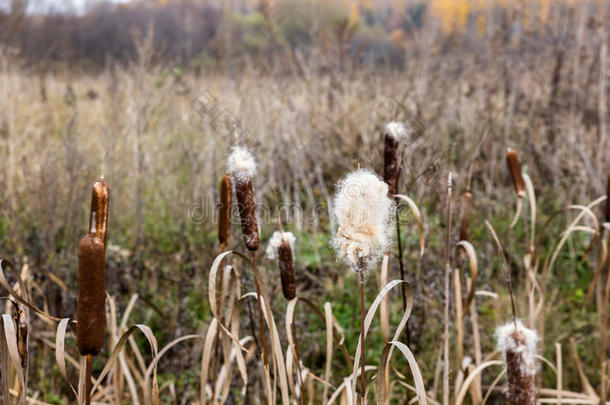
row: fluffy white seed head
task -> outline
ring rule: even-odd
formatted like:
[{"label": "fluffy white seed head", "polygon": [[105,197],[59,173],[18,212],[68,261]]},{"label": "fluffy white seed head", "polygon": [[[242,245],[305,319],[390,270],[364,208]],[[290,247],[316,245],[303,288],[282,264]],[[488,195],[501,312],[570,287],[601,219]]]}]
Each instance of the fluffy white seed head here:
[{"label": "fluffy white seed head", "polygon": [[278,255],[278,250],[283,241],[287,241],[290,245],[293,252],[294,250],[296,238],[291,232],[287,232],[275,231],[268,243],[266,250],[266,255],[268,259],[273,260],[277,259]]},{"label": "fluffy white seed head", "polygon": [[338,182],[337,189],[333,202],[333,213],[339,228],[332,244],[340,260],[351,266],[354,271],[366,271],[376,264],[389,247],[392,240],[392,218],[395,208],[395,204],[388,196],[388,186],[375,174],[367,170],[359,170],[349,174]]},{"label": "fluffy white seed head", "polygon": [[406,128],[402,122],[391,122],[386,125],[385,130],[386,134],[390,135],[395,139],[399,141],[406,140],[408,134]]},{"label": "fluffy white seed head", "polygon": [[234,146],[227,160],[228,171],[236,181],[246,181],[252,179],[255,174],[256,174],[257,166],[256,162],[248,150],[244,147]]},{"label": "fluffy white seed head", "polygon": [[537,347],[539,339],[537,332],[525,327],[520,320],[517,320],[515,330],[515,322],[511,321],[498,327],[495,333],[497,341],[497,349],[502,353],[504,361],[506,361],[506,353],[509,351],[522,355],[522,373],[526,375],[535,375],[538,369],[535,357],[537,353]]}]

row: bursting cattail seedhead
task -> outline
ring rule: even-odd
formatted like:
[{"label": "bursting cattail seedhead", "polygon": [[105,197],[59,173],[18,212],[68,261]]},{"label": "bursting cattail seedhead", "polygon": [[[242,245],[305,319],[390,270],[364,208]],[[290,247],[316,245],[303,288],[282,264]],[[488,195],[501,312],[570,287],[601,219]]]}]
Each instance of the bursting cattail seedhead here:
[{"label": "bursting cattail seedhead", "polygon": [[[109,187],[102,177],[96,182],[94,184],[92,188],[91,207],[89,229],[96,229],[95,232],[105,246],[106,240],[108,216],[109,204]],[[93,227],[95,221],[95,228]]]},{"label": "bursting cattail seedhead", "polygon": [[77,314],[77,344],[79,351],[82,355],[97,355],[101,350],[104,344],[106,320],[105,308],[106,290],[105,249],[102,240],[94,233],[88,233],[80,242],[78,254],[78,291]]},{"label": "bursting cattail seedhead", "polygon": [[283,293],[286,299],[290,300],[294,298],[296,294],[296,283],[295,272],[293,262],[293,253],[296,239],[291,232],[287,232],[275,231],[267,246],[266,255],[270,260],[278,259]]},{"label": "bursting cattail seedhead", "polygon": [[470,241],[469,234],[469,225],[471,217],[472,201],[473,197],[471,192],[469,190],[463,194],[462,200],[463,202],[463,208],[461,220],[460,225],[459,235],[459,239],[465,241]]},{"label": "bursting cattail seedhead", "polygon": [[283,293],[286,299],[290,300],[294,298],[296,294],[296,287],[295,272],[293,264],[293,258],[291,244],[284,239],[278,249],[278,260],[280,272],[282,288]]},{"label": "bursting cattail seedhead", "polygon": [[512,181],[516,192],[519,198],[523,198],[526,192],[525,187],[525,183],[522,174],[521,165],[517,153],[513,148],[509,148],[506,155],[507,163],[511,176]]},{"label": "bursting cattail seedhead", "polygon": [[501,352],[506,365],[506,369],[508,381],[508,398],[511,405],[536,405],[535,375],[538,369],[536,359],[538,340],[538,336],[535,331],[525,328],[521,322],[517,320],[508,323],[497,328],[496,332],[497,344],[497,349]]},{"label": "bursting cattail seedhead", "polygon": [[232,188],[231,176],[227,175],[224,175],[221,181],[220,192],[220,203],[218,212],[219,216],[219,223],[218,236],[220,244],[226,244],[230,238],[231,226],[231,210]]},{"label": "bursting cattail seedhead", "polygon": [[399,142],[407,137],[407,132],[403,124],[399,122],[391,122],[385,126],[384,153],[384,161],[383,176],[384,180],[388,185],[390,194],[396,194],[397,186],[399,172],[398,151]]},{"label": "bursting cattail seedhead", "polygon": [[389,247],[391,243],[393,231],[392,217],[395,209],[395,204],[388,196],[388,185],[373,173],[367,170],[359,170],[349,174],[339,181],[333,203],[333,214],[339,227],[332,244],[336,251],[338,259],[346,263],[356,272],[366,271],[376,264]]},{"label": "bursting cattail seedhead", "polygon": [[234,147],[227,161],[229,171],[233,178],[240,216],[243,236],[245,244],[248,250],[252,251],[256,251],[260,245],[260,241],[258,229],[258,222],[256,216],[256,209],[254,197],[252,181],[253,177],[256,172],[256,163],[253,157],[245,148],[239,147]]}]

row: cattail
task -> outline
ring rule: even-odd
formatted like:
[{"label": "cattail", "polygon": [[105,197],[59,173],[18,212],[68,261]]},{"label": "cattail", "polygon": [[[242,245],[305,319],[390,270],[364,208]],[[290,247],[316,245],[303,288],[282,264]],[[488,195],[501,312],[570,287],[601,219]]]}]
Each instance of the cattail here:
[{"label": "cattail", "polygon": [[109,197],[109,187],[102,176],[97,182],[95,182],[92,188],[91,208],[89,228],[91,230],[94,222],[95,222],[96,233],[100,240],[106,245],[107,223],[108,219]]},{"label": "cattail", "polygon": [[468,233],[471,215],[472,199],[473,197],[471,191],[467,191],[462,195],[463,207],[462,216],[461,218],[459,234],[459,239],[465,241],[470,241],[469,232]]},{"label": "cattail", "polygon": [[535,331],[525,328],[521,322],[517,320],[508,323],[497,328],[496,332],[497,344],[497,348],[502,354],[505,362],[508,381],[508,397],[510,405],[536,405],[535,375],[538,369],[535,357],[537,353],[538,336]]},{"label": "cattail", "polygon": [[523,198],[526,192],[525,189],[525,183],[522,176],[521,165],[517,153],[513,148],[509,148],[506,157],[509,170],[511,174],[512,181],[516,192],[519,198]]},{"label": "cattail", "polygon": [[397,189],[398,176],[399,172],[398,151],[399,142],[407,136],[406,130],[403,124],[399,122],[391,122],[386,125],[385,130],[384,164],[383,175],[384,180],[388,186],[390,194],[395,194]]},{"label": "cattail", "polygon": [[105,248],[101,238],[96,235],[96,228],[91,228],[90,233],[81,239],[78,254],[78,292],[77,315],[77,344],[81,355],[97,355],[103,347],[106,322],[105,306],[106,294]]},{"label": "cattail", "polygon": [[334,199],[334,216],[339,227],[337,234],[332,243],[337,253],[338,258],[346,263],[356,272],[368,269],[378,262],[390,245],[393,231],[392,219],[396,204],[388,196],[388,185],[371,172],[367,170],[359,170],[349,174],[338,183],[338,190]]},{"label": "cattail", "polygon": [[364,274],[374,266],[388,249],[390,245],[393,232],[392,220],[395,209],[395,203],[388,196],[388,185],[372,172],[365,170],[359,170],[349,174],[340,181],[333,202],[334,207],[333,212],[336,222],[339,227],[336,235],[332,242],[338,258],[349,265],[358,276],[360,289],[360,354],[360,381],[361,403],[364,403],[366,393],[365,386],[365,359],[364,308],[365,304],[364,295]]},{"label": "cattail", "polygon": [[237,199],[241,222],[243,236],[246,247],[251,251],[255,251],[259,248],[260,242],[255,208],[255,203],[252,182],[253,177],[256,172],[256,163],[253,157],[245,148],[239,147],[233,147],[232,152],[228,159],[228,168],[233,178]]},{"label": "cattail", "polygon": [[606,222],[610,222],[610,172],[608,172],[607,179],[606,206],[605,214],[605,218]]},{"label": "cattail", "polygon": [[276,231],[270,240],[266,250],[266,254],[269,259],[273,260],[277,258],[279,266],[283,294],[288,301],[294,298],[296,294],[296,285],[295,272],[293,262],[293,257],[292,253],[294,248],[295,238],[291,232],[286,232]]},{"label": "cattail", "polygon": [[231,206],[232,190],[231,186],[232,184],[230,175],[224,175],[221,181],[220,194],[219,217],[219,225],[218,234],[219,242],[223,245],[227,243],[230,237],[231,227]]}]

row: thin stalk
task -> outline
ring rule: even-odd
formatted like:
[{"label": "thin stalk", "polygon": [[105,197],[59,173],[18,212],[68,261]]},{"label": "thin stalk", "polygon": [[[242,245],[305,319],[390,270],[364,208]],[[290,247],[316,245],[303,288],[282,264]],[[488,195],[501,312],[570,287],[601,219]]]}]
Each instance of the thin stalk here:
[{"label": "thin stalk", "polygon": [[[402,247],[400,226],[399,213],[397,208],[396,213],[396,227],[398,247],[398,259],[399,263],[400,275],[401,280],[406,281],[403,260],[403,251]],[[406,295],[406,286],[403,282],[401,290],[402,294],[403,313],[406,309],[407,304]],[[406,341],[408,346],[410,345],[410,341],[409,326],[408,321],[405,327]]]},{"label": "thin stalk", "polygon": [[[608,321],[608,306],[610,299],[610,256],[607,259],[607,275],[604,297],[600,319],[600,327],[601,349],[602,356],[601,356],[601,366],[600,399],[600,404],[604,405],[607,397],[607,360],[606,355],[607,351]],[[607,242],[609,250],[610,248],[610,231],[608,231],[608,240]]]},{"label": "thin stalk", "polygon": [[92,363],[93,357],[91,354],[87,354],[89,355],[86,355],[86,361],[85,384],[85,405],[90,405],[91,401],[91,383]]},{"label": "thin stalk", "polygon": [[[405,276],[404,266],[403,259],[403,252],[401,236],[400,223],[400,218],[398,206],[398,203],[395,213],[396,231],[397,235],[398,253],[398,259],[399,263],[400,275],[401,280],[406,281]],[[406,286],[403,282],[401,286],[401,290],[403,309],[403,314],[406,310],[407,303],[406,294]],[[405,325],[406,344],[410,347],[410,342],[409,321]],[[396,184],[395,189],[397,195],[399,193],[398,188],[401,172],[401,168],[399,168],[397,175]],[[405,403],[408,403],[409,396],[409,392],[408,388],[405,392]]]},{"label": "thin stalk", "polygon": [[360,303],[361,323],[360,322],[361,329],[361,376],[360,380],[361,386],[361,404],[365,404],[365,344],[364,321],[364,273],[364,269],[362,269],[357,273],[359,274],[360,290]]},{"label": "thin stalk", "polygon": [[[262,306],[261,299],[260,287],[257,279],[255,277],[255,284],[256,288],[257,298],[259,317],[259,324],[261,337],[261,341],[263,356],[263,364],[267,370],[269,365],[268,360],[266,338],[265,325],[264,321],[263,310]],[[253,266],[256,266],[256,259],[255,252],[252,252],[252,260]]]},{"label": "thin stalk", "polygon": [[443,376],[443,405],[449,405],[449,297],[450,259],[451,251],[450,247],[451,241],[451,226],[452,212],[451,208],[452,200],[452,173],[449,171],[447,186],[447,211],[446,215],[447,219],[447,230],[445,258],[446,258],[445,275],[445,301],[444,316],[445,320],[444,325],[444,350],[443,355],[444,359]]},{"label": "thin stalk", "polygon": [[[406,281],[405,276],[404,266],[403,259],[403,253],[400,228],[399,212],[398,207],[395,212],[396,227],[398,248],[398,257],[399,261],[400,275],[402,280]],[[403,283],[401,288],[402,292],[403,312],[406,310],[406,285]],[[399,168],[396,181],[396,194],[398,194],[398,187],[401,171]],[[410,341],[408,330],[408,322],[405,329],[407,337],[407,345],[409,345],[409,339]]]}]

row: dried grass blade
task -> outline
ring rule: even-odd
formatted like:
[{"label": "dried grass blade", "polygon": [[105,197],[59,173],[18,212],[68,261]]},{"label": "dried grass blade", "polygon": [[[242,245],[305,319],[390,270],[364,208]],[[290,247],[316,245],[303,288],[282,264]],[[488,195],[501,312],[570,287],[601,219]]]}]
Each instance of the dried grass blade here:
[{"label": "dried grass blade", "polygon": [[465,299],[464,303],[464,308],[469,308],[471,303],[474,298],[476,282],[478,274],[478,263],[475,250],[473,246],[470,242],[466,241],[461,241],[457,243],[456,247],[461,247],[465,250],[468,255],[471,275],[470,277],[471,281],[471,285],[468,289],[466,301]]},{"label": "dried grass blade", "polygon": [[[364,329],[364,336],[366,337],[373,319],[382,299],[389,293],[391,289],[403,283],[406,285],[407,301],[407,306],[404,312],[401,320],[394,334],[393,341],[397,341],[405,326],[410,316],[413,306],[413,290],[409,283],[403,280],[392,280],[382,288],[369,308],[365,318]],[[359,337],[351,378],[355,382],[358,375],[358,372],[361,354],[361,337]],[[352,387],[351,395],[354,402],[356,399],[356,383]],[[392,351],[394,346],[391,346],[390,351]]]},{"label": "dried grass blade", "polygon": [[470,385],[477,376],[486,368],[495,365],[504,365],[504,361],[494,360],[489,361],[485,362],[480,365],[473,370],[466,379],[463,384],[457,396],[455,401],[455,405],[461,405],[465,397],[467,392]]},{"label": "dried grass blade", "polygon": [[214,346],[213,341],[216,335],[216,332],[218,328],[218,322],[216,318],[213,318],[208,328],[204,342],[204,349],[202,355],[201,365],[200,386],[200,404],[204,405],[207,403],[206,388],[208,381],[208,373],[211,366],[211,362],[212,350]]},{"label": "dried grass blade", "polygon": [[534,241],[536,237],[535,235],[536,227],[535,228],[536,220],[536,196],[532,181],[530,177],[527,173],[521,173],[524,180],[526,187],[528,199],[530,206],[530,222],[531,226],[530,235],[530,240]]},{"label": "dried grass blade", "polygon": [[416,220],[419,233],[420,249],[420,256],[423,256],[425,249],[425,239],[423,218],[420,211],[418,207],[413,200],[409,197],[405,195],[400,194],[396,194],[395,197],[400,199],[406,202],[409,206],[414,215]]},{"label": "dried grass blade", "polygon": [[[105,377],[110,371],[118,359],[120,353],[124,350],[129,337],[137,330],[141,331],[148,341],[152,350],[153,359],[157,356],[158,348],[157,342],[152,331],[147,325],[137,324],[132,326],[125,332],[121,336],[118,342],[107,361],[99,376],[95,382],[91,390],[92,395],[101,384]],[[159,404],[159,396],[156,363],[153,367],[153,374],[152,385],[150,393],[148,387],[144,387],[145,399],[148,397],[147,403]]]},{"label": "dried grass blade", "polygon": [[[380,324],[381,332],[384,343],[387,343],[389,340],[389,297],[386,296],[381,302],[380,309]],[[380,286],[386,285],[389,281],[389,266],[390,258],[389,254],[385,254],[383,257],[380,274]]]},{"label": "dried grass blade", "polygon": [[391,341],[384,346],[379,364],[377,378],[377,405],[383,405],[390,400],[386,387],[386,374],[393,350],[391,349],[394,347],[398,348],[407,360],[409,364],[415,382],[419,403],[425,405],[427,404],[427,397],[422,376],[418,365],[415,358],[409,348],[404,343],[397,341]]},{"label": "dried grass blade", "polygon": [[25,378],[18,349],[17,340],[17,335],[13,319],[10,314],[2,314],[2,318],[4,337],[9,357],[13,366],[16,371],[19,382],[23,388],[20,392],[17,400],[19,404],[24,403],[25,399],[26,391]]},{"label": "dried grass blade", "polygon": [[66,364],[65,355],[66,357],[65,348],[65,339],[68,327],[70,320],[69,318],[63,318],[59,323],[56,334],[55,353],[56,364],[61,375],[68,384],[75,395],[78,399],[78,394],[75,388],[70,381],[67,374]]},{"label": "dried grass blade", "polygon": [[14,272],[17,278],[19,285],[23,286],[23,282],[18,272],[14,268],[12,263],[6,259],[0,258],[0,286],[7,290],[11,296],[15,298],[18,302],[25,305],[34,312],[38,315],[44,320],[49,320],[60,323],[61,319],[50,315],[39,309],[25,299],[10,286],[5,277],[4,272],[4,265],[9,266]]}]

